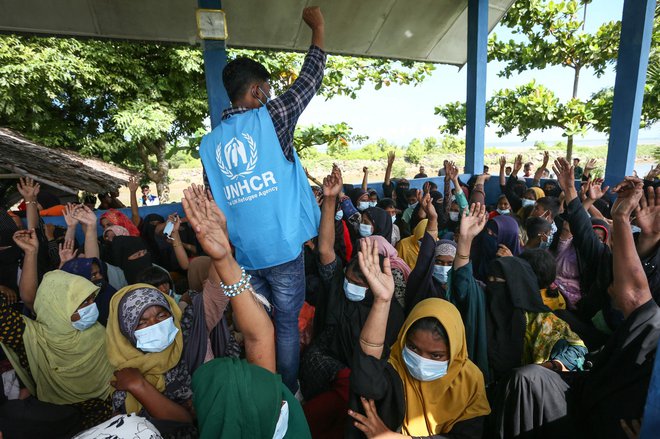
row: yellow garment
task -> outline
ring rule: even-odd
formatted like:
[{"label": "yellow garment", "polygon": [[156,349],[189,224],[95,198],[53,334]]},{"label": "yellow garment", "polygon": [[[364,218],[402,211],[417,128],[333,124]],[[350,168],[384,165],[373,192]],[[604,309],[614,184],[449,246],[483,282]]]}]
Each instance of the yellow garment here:
[{"label": "yellow garment", "polygon": [[415,267],[419,252],[419,242],[424,235],[428,221],[428,219],[422,219],[414,229],[412,235],[402,240],[397,244],[396,249],[400,258],[404,260],[411,270]]},{"label": "yellow garment", "polygon": [[564,298],[561,294],[558,294],[557,297],[549,297],[547,294],[547,289],[541,289],[540,291],[544,304],[549,307],[553,311],[562,309],[566,309],[566,302]]},{"label": "yellow garment", "polygon": [[37,316],[36,320],[24,317],[26,327],[23,338],[31,373],[32,385],[36,391],[36,396],[40,401],[57,404],[68,404],[77,403],[96,398],[105,400],[112,392],[109,382],[112,376],[112,370],[106,354],[104,338],[105,329],[98,323],[81,332],[72,326],[71,316],[90,295],[98,293],[99,288],[85,278],[58,270],[47,273],[39,286],[34,303],[34,311]]},{"label": "yellow garment", "polygon": [[539,187],[534,186],[530,188],[535,192],[536,196],[536,200],[538,200],[545,197],[546,196],[544,191]]},{"label": "yellow garment", "polygon": [[[437,298],[431,298],[419,302],[412,310],[405,322],[392,349],[389,361],[400,377],[403,383],[406,407],[402,430],[404,434],[415,436],[428,436],[450,433],[455,423],[489,414],[490,409],[486,394],[483,374],[468,357],[465,336],[465,329],[459,311],[450,302]],[[402,351],[405,346],[407,332],[414,322],[425,317],[435,317],[442,325],[448,334],[450,351],[450,356],[447,375],[436,380],[425,382],[416,380],[409,373],[402,356]]]},{"label": "yellow garment", "polygon": [[[161,352],[145,353],[137,349],[121,332],[118,317],[119,303],[124,296],[134,290],[141,288],[149,288],[153,290],[153,286],[146,284],[134,284],[123,288],[114,295],[110,302],[106,334],[106,348],[110,363],[115,369],[134,368],[138,369],[149,383],[162,393],[165,389],[165,379],[164,374],[179,363],[183,350],[183,339],[180,324],[182,312],[176,303],[171,297],[164,295],[170,305],[175,325],[179,330],[173,343]],[[128,392],[125,403],[127,413],[139,413],[142,408],[142,404]]]},{"label": "yellow garment", "polygon": [[580,337],[571,330],[568,324],[552,313],[541,313],[525,312],[526,320],[526,328],[523,352],[523,364],[540,364],[549,360],[553,348],[559,340],[564,339],[571,345],[585,346]]}]

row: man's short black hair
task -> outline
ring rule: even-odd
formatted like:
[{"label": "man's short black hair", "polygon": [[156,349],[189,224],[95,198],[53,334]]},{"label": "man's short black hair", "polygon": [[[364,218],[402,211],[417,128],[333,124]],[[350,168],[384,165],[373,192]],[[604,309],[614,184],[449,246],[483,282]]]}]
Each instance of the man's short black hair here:
[{"label": "man's short black hair", "polygon": [[553,219],[559,214],[560,206],[559,198],[550,196],[546,196],[536,201],[536,204],[540,205],[546,210],[550,211]]},{"label": "man's short black hair", "polygon": [[149,185],[142,185],[141,188],[142,190],[147,189],[149,189]]},{"label": "man's short black hair", "polygon": [[249,58],[241,57],[228,63],[223,70],[222,76],[223,84],[227,92],[229,99],[233,102],[243,96],[251,85],[255,83],[262,83],[269,80],[270,74],[266,68],[261,64]]},{"label": "man's short black hair", "polygon": [[528,262],[536,275],[539,286],[539,289],[547,289],[554,281],[556,277],[556,262],[551,253],[543,249],[527,249],[519,256]]},{"label": "man's short black hair", "polygon": [[525,226],[529,239],[536,238],[539,234],[551,232],[551,224],[546,220],[542,218],[538,217],[530,217],[525,221]]}]

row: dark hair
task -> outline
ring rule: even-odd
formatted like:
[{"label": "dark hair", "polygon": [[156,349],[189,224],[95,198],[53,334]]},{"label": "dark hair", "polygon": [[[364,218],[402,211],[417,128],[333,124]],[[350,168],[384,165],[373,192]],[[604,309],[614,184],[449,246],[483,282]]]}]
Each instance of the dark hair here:
[{"label": "dark hair", "polygon": [[415,321],[410,327],[407,332],[407,336],[411,335],[420,330],[424,331],[428,331],[432,333],[435,339],[439,339],[443,341],[449,346],[449,340],[448,335],[443,325],[436,318],[432,317],[425,317]]},{"label": "dark hair", "polygon": [[525,228],[529,239],[536,237],[541,233],[545,233],[551,230],[551,224],[546,220],[542,218],[538,217],[531,217],[526,220],[525,224]]},{"label": "dark hair", "polygon": [[168,284],[172,289],[173,287],[172,281],[168,272],[163,269],[159,267],[152,266],[147,268],[138,274],[137,279],[137,283],[145,283],[153,286],[156,288],[162,284]]},{"label": "dark hair", "polygon": [[429,191],[437,191],[438,187],[436,183],[431,181],[429,183]]},{"label": "dark hair", "polygon": [[406,193],[406,198],[411,197],[416,197],[417,195],[417,189],[409,189]]},{"label": "dark hair", "polygon": [[532,165],[533,167],[533,162],[528,162],[524,164],[524,169],[526,170],[531,169]]},{"label": "dark hair", "polygon": [[394,201],[390,198],[383,198],[378,201],[376,208],[377,207],[378,207],[384,210],[388,208],[396,208],[396,205]]},{"label": "dark hair", "polygon": [[269,80],[270,74],[266,68],[261,64],[249,58],[241,57],[228,63],[223,70],[222,76],[223,84],[227,92],[230,101],[234,102],[243,96],[252,84],[257,83],[265,82]]},{"label": "dark hair", "polygon": [[141,188],[142,190],[147,189],[149,189],[149,185],[142,185]]},{"label": "dark hair", "polygon": [[[556,277],[556,262],[551,253],[543,249],[529,249],[520,254],[520,258],[528,262],[536,275],[539,287],[539,289],[548,289],[554,281]],[[551,292],[549,296],[554,297]]]},{"label": "dark hair", "polygon": [[94,195],[90,194],[86,194],[83,199],[83,203],[86,204],[96,204],[96,198]]},{"label": "dark hair", "polygon": [[549,210],[551,213],[553,219],[559,214],[560,207],[560,203],[558,198],[549,196],[547,196],[537,200],[536,204],[542,206],[545,210]]},{"label": "dark hair", "polygon": [[[357,255],[353,257],[346,267],[346,272],[351,271],[355,277],[365,284],[369,284],[366,278],[362,272],[359,266],[358,259]],[[384,256],[379,254],[379,264],[381,271],[384,266]]]},{"label": "dark hair", "polygon": [[[516,195],[521,198],[522,198],[524,193],[527,189],[527,187],[525,183],[519,180],[514,184],[513,190]],[[513,178],[515,177],[511,177],[509,178]]]}]

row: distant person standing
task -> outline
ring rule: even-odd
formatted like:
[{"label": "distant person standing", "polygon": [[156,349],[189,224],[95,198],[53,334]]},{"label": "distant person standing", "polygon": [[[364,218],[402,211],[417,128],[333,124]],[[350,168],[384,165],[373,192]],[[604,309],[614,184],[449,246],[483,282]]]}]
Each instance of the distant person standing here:
[{"label": "distant person standing", "polygon": [[218,205],[226,216],[229,238],[236,251],[236,260],[244,269],[240,278],[233,279],[235,284],[224,286],[228,294],[250,281],[255,290],[273,303],[276,332],[277,369],[287,387],[294,393],[298,390],[299,342],[298,317],[305,298],[305,277],[303,243],[317,235],[320,219],[320,211],[293,145],[293,136],[298,118],[321,86],[326,58],[324,50],[324,19],[319,7],[308,7],[303,10],[303,19],[312,31],[312,43],[297,78],[288,90],[278,97],[271,99],[270,74],[262,64],[247,58],[238,58],[226,65],[221,79],[233,106],[223,112],[221,123],[202,139],[200,154],[205,173],[205,181],[210,188]]},{"label": "distant person standing", "polygon": [[575,180],[581,180],[582,177],[584,172],[583,168],[579,166],[580,160],[579,158],[573,158],[574,176]]},{"label": "distant person standing", "polygon": [[424,166],[420,166],[419,171],[419,173],[414,176],[414,179],[423,178],[428,178],[428,176],[429,175],[425,174],[425,170]]},{"label": "distant person standing", "polygon": [[150,193],[150,188],[148,184],[141,186],[142,193],[141,202],[141,206],[154,206],[160,204],[159,197]]}]

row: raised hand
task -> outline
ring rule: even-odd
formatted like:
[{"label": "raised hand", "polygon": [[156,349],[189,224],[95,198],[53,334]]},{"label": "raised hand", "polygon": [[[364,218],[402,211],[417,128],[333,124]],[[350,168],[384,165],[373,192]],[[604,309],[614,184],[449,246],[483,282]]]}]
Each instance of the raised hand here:
[{"label": "raised hand", "polygon": [[506,166],[507,160],[505,156],[501,156],[499,160],[499,164],[501,169],[504,169]]},{"label": "raised hand", "polygon": [[140,187],[139,182],[136,176],[131,176],[128,181],[128,187],[130,192],[132,193],[136,193]]},{"label": "raised hand", "polygon": [[14,233],[13,238],[14,241],[24,253],[29,254],[34,254],[38,251],[39,245],[38,239],[36,233],[34,229],[30,229],[28,230],[20,230]]},{"label": "raised hand", "polygon": [[633,211],[637,209],[640,201],[643,195],[643,182],[641,179],[633,177],[625,177],[624,181],[618,184],[612,191],[617,194],[617,198],[611,209],[612,218],[617,217],[620,219],[629,219]]},{"label": "raised hand", "polygon": [[520,154],[518,155],[517,155],[514,161],[514,165],[513,168],[511,175],[514,176],[522,169],[523,163],[523,158],[521,154]]},{"label": "raised hand", "polygon": [[367,174],[368,172],[368,167],[364,166],[366,167],[363,167],[363,173]]},{"label": "raised hand", "polygon": [[178,232],[180,228],[181,222],[177,213],[173,213],[168,216],[167,221],[172,223],[173,225],[173,233],[177,233]]},{"label": "raised hand", "polygon": [[654,181],[660,173],[660,164],[659,164],[655,167],[650,169],[649,173],[646,175],[645,180],[647,180]]},{"label": "raised hand", "polygon": [[549,153],[548,151],[544,151],[543,154],[543,161],[542,166],[543,168],[547,168],[548,163],[550,158]]},{"label": "raised hand", "polygon": [[378,249],[377,245],[372,241],[368,239],[360,239],[361,248],[358,254],[359,264],[361,270],[365,277],[374,296],[375,300],[387,302],[391,301],[394,291],[394,280],[391,271],[390,262],[388,258],[384,258],[383,270],[380,269]]},{"label": "raised hand", "polygon": [[596,168],[596,159],[592,159],[594,158],[590,159],[589,159],[585,165],[585,167],[583,172],[588,175],[590,172],[592,170]]},{"label": "raised hand", "polygon": [[324,197],[330,197],[327,199],[334,199],[342,192],[343,186],[342,174],[340,168],[335,164],[333,164],[332,172],[323,181],[323,193]]},{"label": "raised hand", "polygon": [[215,202],[204,192],[204,187],[192,184],[188,189],[184,190],[184,196],[182,203],[187,217],[195,233],[200,244],[206,253],[212,258],[216,260],[221,260],[231,253],[231,249],[226,231],[226,218]]},{"label": "raised hand", "polygon": [[601,198],[606,194],[609,189],[609,186],[602,188],[602,183],[603,185],[604,180],[600,178],[589,182],[591,183],[588,185],[587,196],[592,200],[597,200]]},{"label": "raised hand", "polygon": [[426,193],[422,199],[420,203],[421,208],[423,209],[429,219],[436,218],[437,218],[437,213],[433,204],[430,194]]},{"label": "raised hand", "polygon": [[31,201],[36,201],[40,188],[39,183],[36,183],[33,179],[29,177],[25,178],[21,177],[19,182],[17,186],[18,191],[26,202]]},{"label": "raised hand", "polygon": [[387,162],[388,166],[390,166],[394,163],[396,155],[394,150],[387,153]]},{"label": "raised hand", "polygon": [[557,177],[557,180],[560,186],[563,191],[567,191],[575,188],[574,177],[574,168],[568,162],[565,158],[561,157],[554,161],[553,171],[554,171]]},{"label": "raised hand", "polygon": [[75,205],[71,203],[67,203],[64,209],[63,215],[65,222],[69,228],[75,228],[80,221],[75,217],[74,213],[76,209]]},{"label": "raised hand", "polygon": [[469,208],[468,215],[461,218],[459,232],[461,239],[465,238],[471,240],[481,232],[485,226],[488,220],[488,216],[485,205],[481,205],[481,203],[473,203]]},{"label": "raised hand", "polygon": [[642,230],[642,234],[649,235],[660,235],[660,187],[654,188],[650,186],[647,190],[646,195],[640,198],[639,206],[635,209],[637,226]]},{"label": "raised hand", "polygon": [[78,250],[74,248],[74,241],[71,239],[66,239],[63,243],[59,244],[59,252],[60,262],[59,269],[67,262],[73,259],[77,256]]},{"label": "raised hand", "polygon": [[84,205],[77,205],[73,211],[73,215],[79,222],[85,226],[95,226],[97,223],[97,218],[93,211],[88,207]]},{"label": "raised hand", "polygon": [[458,169],[453,161],[449,161],[448,163],[447,161],[447,166],[445,168],[447,172],[446,173],[450,180],[454,180],[457,179],[458,175]]},{"label": "raised hand", "polygon": [[302,16],[304,21],[312,30],[324,27],[324,18],[321,12],[320,7],[316,6],[307,7],[303,10],[303,14]]},{"label": "raised hand", "polygon": [[430,193],[430,189],[431,185],[428,181],[424,183],[423,188],[423,194],[428,194]]}]

